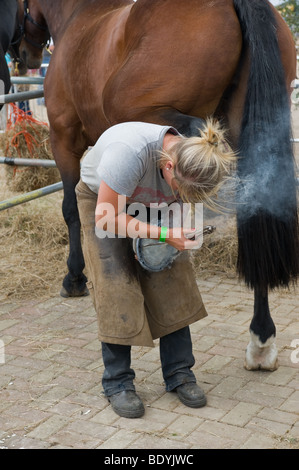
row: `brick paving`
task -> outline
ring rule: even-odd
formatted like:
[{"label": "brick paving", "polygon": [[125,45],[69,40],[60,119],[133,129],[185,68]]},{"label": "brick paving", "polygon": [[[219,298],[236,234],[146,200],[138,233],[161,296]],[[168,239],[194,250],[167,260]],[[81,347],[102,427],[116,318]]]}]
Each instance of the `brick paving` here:
[{"label": "brick paving", "polygon": [[0,305],[0,344],[4,344],[5,362],[0,365],[0,448],[5,449],[95,449],[275,449],[299,449],[299,362],[299,353],[290,344],[299,337],[299,314],[298,289],[271,293],[270,298],[272,315],[276,324],[280,366],[276,372],[250,372],[243,369],[244,351],[249,339],[248,328],[252,316],[253,300],[252,293],[232,278],[224,278],[216,275],[198,282],[210,316],[191,326],[196,363],[194,371],[208,398],[207,407],[193,410],[182,405],[175,394],[165,392],[160,367],[158,341],[155,348],[134,347],[132,353],[132,364],[136,372],[136,388],[144,402],[146,409],[144,418],[131,420],[117,417],[102,394],[101,379],[103,368],[97,332],[96,316],[89,297],[77,299],[66,299],[56,296],[43,301],[5,302]]}]

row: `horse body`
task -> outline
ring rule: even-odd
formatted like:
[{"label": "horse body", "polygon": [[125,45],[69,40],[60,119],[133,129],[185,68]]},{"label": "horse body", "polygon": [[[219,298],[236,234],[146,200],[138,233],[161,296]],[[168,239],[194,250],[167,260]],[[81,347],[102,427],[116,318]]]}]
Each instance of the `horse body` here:
[{"label": "horse body", "polygon": [[[288,133],[290,128],[287,92],[296,73],[296,52],[290,32],[278,13],[266,0],[188,0],[187,4],[179,0],[116,0],[88,1],[28,0],[31,13],[39,23],[45,21],[54,40],[55,48],[45,80],[45,95],[50,126],[52,148],[64,185],[63,214],[69,229],[70,251],[68,262],[69,272],[63,282],[62,295],[81,295],[85,293],[84,261],[80,241],[80,225],[74,190],[80,176],[80,158],[88,145],[93,145],[101,134],[110,126],[119,122],[137,120],[170,125],[187,135],[196,134],[204,119],[213,114],[225,122],[229,130],[229,142],[235,148],[244,150],[246,165],[241,162],[239,176],[242,181],[252,177],[248,168],[252,160],[259,173],[259,151],[247,152],[250,140],[254,140],[259,148],[264,146],[264,130],[256,115],[257,108],[265,127],[276,139],[275,144],[265,147],[275,166],[282,150],[286,161],[290,201],[290,217],[282,226],[276,214],[267,215],[255,193],[252,200],[258,199],[258,210],[249,224],[241,222],[239,228],[239,271],[255,292],[254,316],[251,325],[252,340],[247,351],[247,367],[275,369],[277,355],[274,343],[275,327],[270,315],[267,290],[280,284],[287,285],[298,275],[298,261],[291,262],[291,255],[298,256],[298,224],[294,194],[294,171]],[[281,99],[276,109],[273,103],[276,99],[272,87],[275,82]],[[284,109],[284,124],[277,118]],[[263,246],[258,239],[260,233],[264,233]],[[246,133],[248,128],[255,136],[250,139]],[[27,43],[26,52],[29,60],[31,49]],[[258,74],[264,78],[258,84]],[[251,261],[252,249],[256,259]],[[269,228],[265,229],[265,222],[269,221]]]},{"label": "horse body", "polygon": [[[68,21],[68,29],[58,36],[58,54],[55,50],[47,76],[45,86],[48,112],[52,127],[62,121],[61,114],[62,110],[68,125],[73,125],[77,118],[84,131],[88,144],[93,144],[107,127],[121,121],[141,119],[159,123],[170,123],[169,109],[174,116],[177,109],[181,115],[194,116],[203,118],[214,113],[225,90],[231,81],[239,61],[241,50],[241,30],[231,2],[218,1],[222,6],[216,14],[207,2],[194,2],[198,11],[191,10],[187,19],[190,31],[178,28],[185,8],[181,3],[174,5],[170,2],[163,2],[163,9],[158,8],[162,2],[151,2],[150,10],[143,7],[144,0],[138,0],[138,4],[131,3],[108,13],[99,15],[99,6],[93,18],[87,5],[79,15]],[[170,11],[173,20],[172,27],[167,29],[167,37],[155,37],[155,29],[163,31],[163,25]],[[80,77],[80,81],[70,81],[64,72],[63,65],[74,78],[78,73],[78,65],[87,72]],[[218,28],[224,31],[223,37],[209,27],[212,17]],[[207,46],[199,55],[198,51],[208,36]],[[57,91],[63,90],[63,95],[59,99],[55,99]],[[85,24],[87,28],[81,31],[78,22]],[[207,69],[209,78],[199,72]],[[69,45],[71,41],[74,54],[70,54]],[[171,44],[171,48],[162,46],[167,41]],[[188,85],[186,88],[186,74],[188,78]],[[51,85],[51,89],[47,85],[47,80]],[[231,34],[225,34],[229,29]]]}]

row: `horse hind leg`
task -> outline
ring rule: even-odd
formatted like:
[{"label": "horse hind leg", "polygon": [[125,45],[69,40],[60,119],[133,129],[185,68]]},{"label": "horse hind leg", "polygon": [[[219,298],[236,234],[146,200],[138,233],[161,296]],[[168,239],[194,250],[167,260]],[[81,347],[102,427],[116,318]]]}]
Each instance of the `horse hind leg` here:
[{"label": "horse hind leg", "polygon": [[170,107],[168,108],[160,108],[144,112],[140,115],[134,116],[134,120],[140,120],[161,125],[165,125],[172,126],[178,130],[182,134],[187,137],[198,136],[200,131],[204,126],[206,121],[199,117],[184,114]]},{"label": "horse hind leg", "polygon": [[205,123],[205,120],[201,118],[184,114],[170,108],[168,109],[164,109],[158,112],[157,113],[158,118],[157,122],[167,124],[165,125],[170,125],[174,127],[182,134],[187,137],[198,136],[200,131],[203,127]]},{"label": "horse hind leg", "polygon": [[246,350],[245,359],[245,368],[248,370],[264,370],[273,371],[278,368],[277,349],[275,342],[275,335],[276,331],[275,326],[270,314],[268,302],[268,293],[255,288],[254,294],[254,315],[250,327],[250,334],[251,338]]}]

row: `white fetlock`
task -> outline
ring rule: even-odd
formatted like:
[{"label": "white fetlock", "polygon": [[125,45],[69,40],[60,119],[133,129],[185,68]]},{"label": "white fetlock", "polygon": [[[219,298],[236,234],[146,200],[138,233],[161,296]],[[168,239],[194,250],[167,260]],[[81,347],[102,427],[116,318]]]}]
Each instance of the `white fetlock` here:
[{"label": "white fetlock", "polygon": [[258,336],[251,331],[250,333],[251,337],[251,340],[247,347],[246,352],[245,359],[245,363],[244,367],[248,370],[264,370],[273,371],[278,368],[278,355],[277,348],[275,342],[275,336],[273,335],[264,343],[261,342]]}]

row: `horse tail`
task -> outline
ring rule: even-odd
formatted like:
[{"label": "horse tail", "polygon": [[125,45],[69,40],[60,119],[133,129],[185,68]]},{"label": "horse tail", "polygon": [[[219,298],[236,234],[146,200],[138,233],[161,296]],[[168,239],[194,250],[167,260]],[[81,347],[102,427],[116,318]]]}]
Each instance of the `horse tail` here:
[{"label": "horse tail", "polygon": [[250,60],[250,69],[239,142],[237,205],[238,254],[237,269],[240,276],[249,287],[264,289],[285,286],[295,282],[299,272],[299,239],[296,185],[295,162],[291,140],[291,114],[284,70],[281,59],[276,31],[277,27],[274,13],[268,2],[261,0],[234,0],[234,6],[242,29],[244,47],[248,52]]}]

